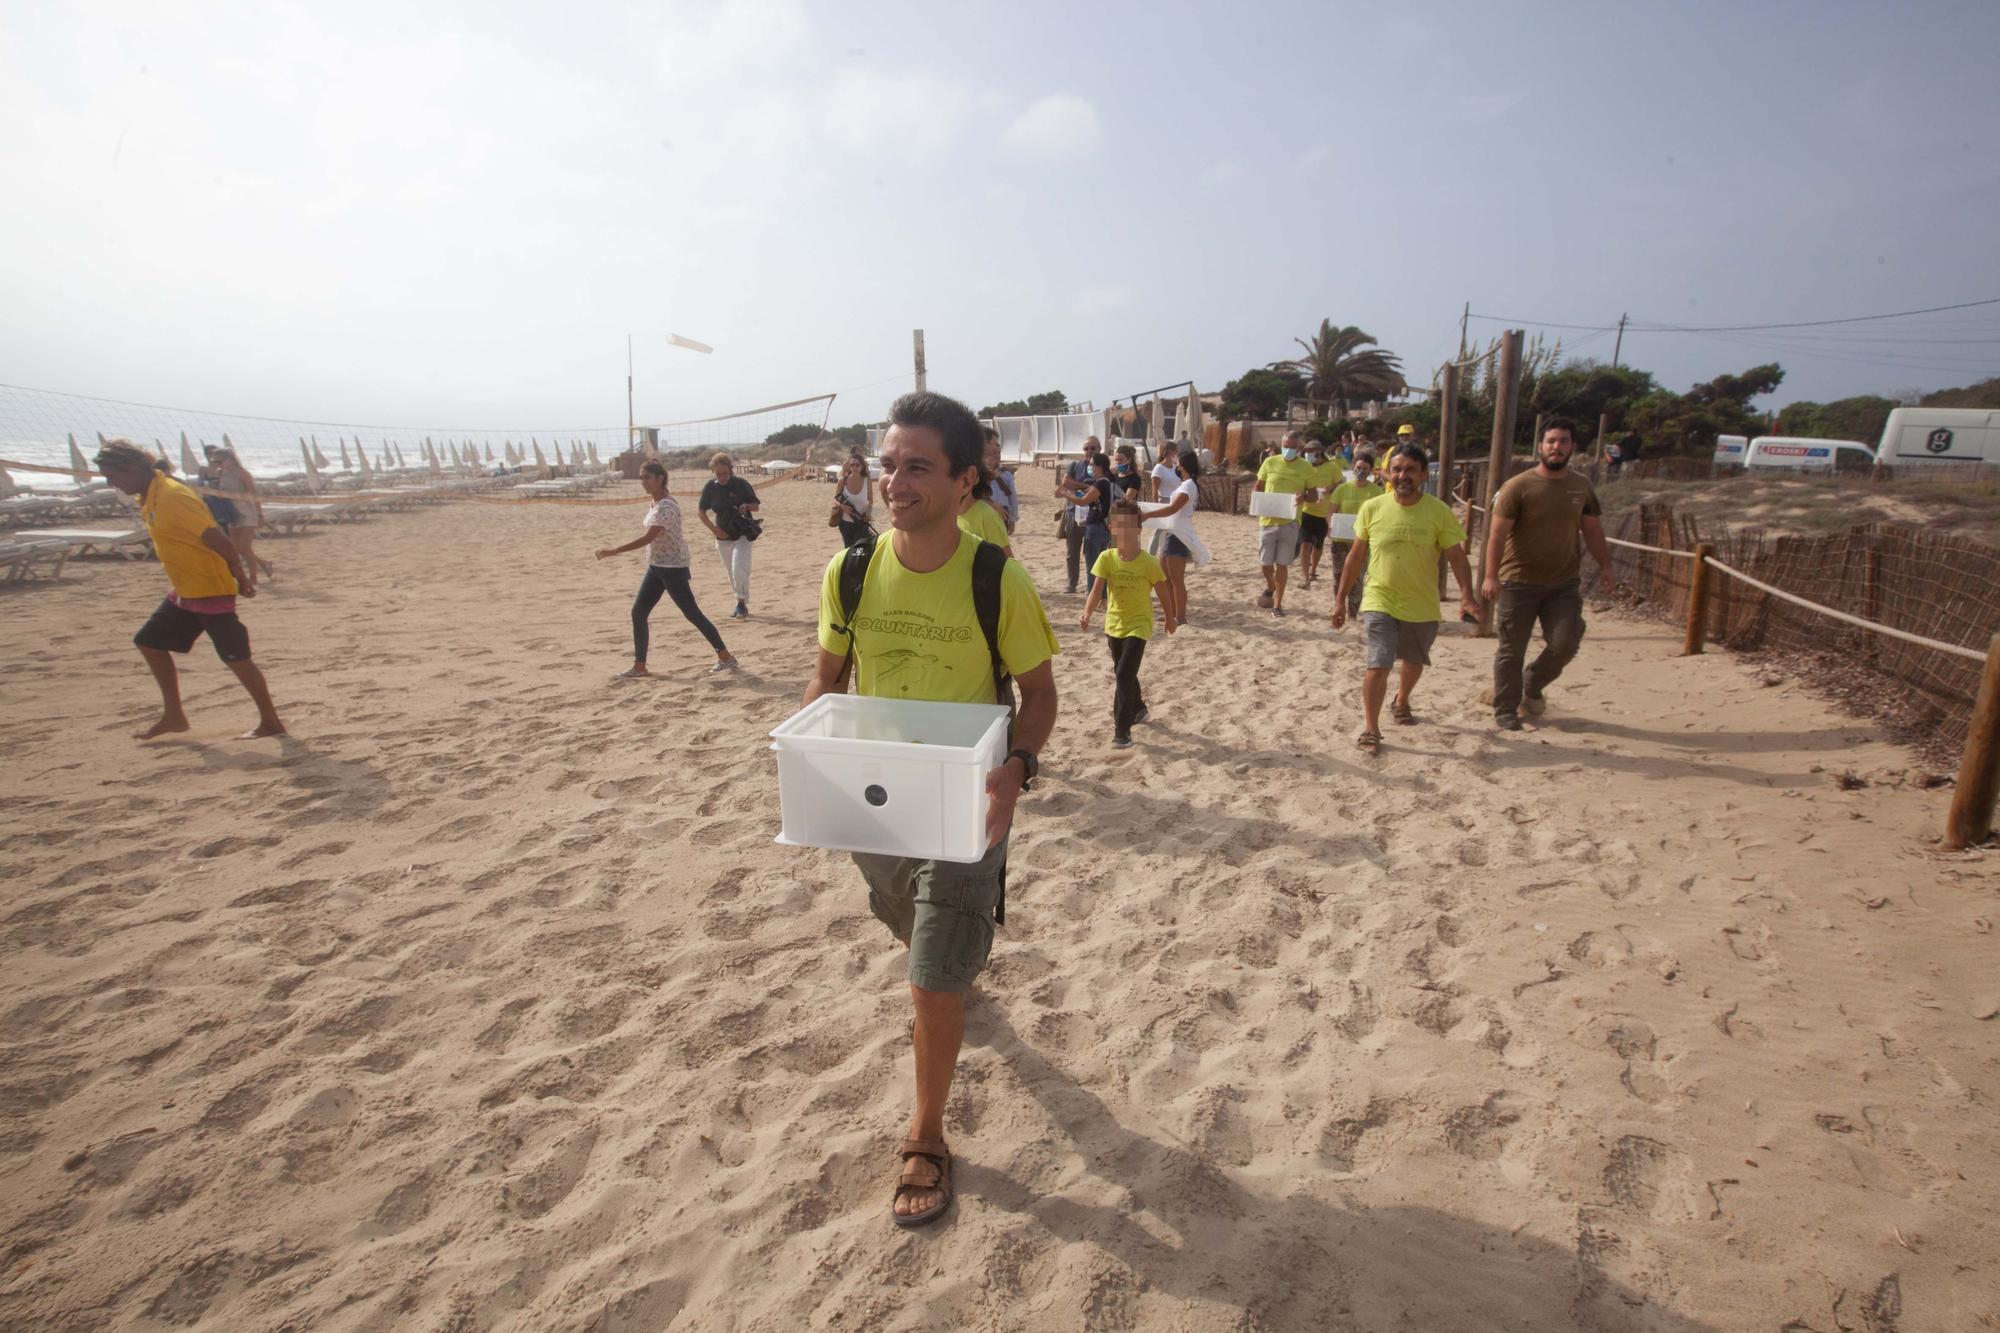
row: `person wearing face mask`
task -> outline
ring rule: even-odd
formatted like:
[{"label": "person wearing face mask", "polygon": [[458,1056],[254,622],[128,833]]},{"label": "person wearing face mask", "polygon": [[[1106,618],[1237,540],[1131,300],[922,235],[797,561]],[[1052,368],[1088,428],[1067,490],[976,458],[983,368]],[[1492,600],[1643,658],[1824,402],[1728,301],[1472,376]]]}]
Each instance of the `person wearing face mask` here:
[{"label": "person wearing face mask", "polygon": [[1113,481],[1118,493],[1113,496],[1114,501],[1120,496],[1130,492],[1136,496],[1142,489],[1145,480],[1138,468],[1136,450],[1131,444],[1119,444],[1113,451]]},{"label": "person wearing face mask", "polygon": [[[1334,489],[1331,498],[1331,512],[1346,515],[1358,515],[1362,505],[1384,493],[1384,487],[1373,480],[1376,469],[1373,455],[1364,450],[1354,462],[1353,479],[1344,481]],[[1347,599],[1347,608],[1350,616],[1358,615],[1361,592],[1366,580],[1366,556],[1364,551]],[[1352,541],[1335,541],[1332,556],[1338,572],[1351,556]]]},{"label": "person wearing face mask", "polygon": [[1095,461],[1102,449],[1097,437],[1091,436],[1082,444],[1083,458],[1070,464],[1057,477],[1056,494],[1063,502],[1059,509],[1059,531],[1065,542],[1065,565],[1067,576],[1067,591],[1073,595],[1078,591],[1079,567],[1088,565],[1081,558],[1086,526],[1089,521],[1089,505],[1077,503],[1070,494],[1079,484],[1089,487],[1095,474]]},{"label": "person wearing face mask", "polygon": [[[1545,709],[1544,692],[1576,655],[1585,630],[1580,579],[1581,546],[1588,546],[1600,572],[1600,588],[1615,590],[1616,582],[1601,522],[1601,508],[1590,481],[1568,468],[1575,449],[1573,422],[1559,416],[1547,422],[1537,446],[1538,467],[1506,481],[1495,496],[1484,560],[1483,594],[1494,610],[1498,643],[1494,665],[1495,726],[1508,731],[1522,730],[1519,710],[1538,717]],[[1523,672],[1526,651],[1537,621],[1543,632],[1545,649]]]},{"label": "person wearing face mask", "polygon": [[[1278,617],[1285,615],[1283,603],[1290,567],[1297,558],[1300,540],[1300,525],[1297,517],[1287,519],[1265,516],[1259,518],[1259,563],[1267,587],[1256,603]],[[1302,457],[1302,434],[1292,430],[1283,437],[1278,455],[1265,458],[1258,470],[1254,491],[1296,495],[1313,489],[1313,471]]]},{"label": "person wearing face mask", "polygon": [[1347,619],[1347,594],[1365,564],[1368,576],[1360,607],[1366,642],[1363,688],[1364,728],[1355,741],[1365,751],[1376,752],[1382,741],[1379,718],[1392,666],[1401,668],[1391,716],[1402,726],[1417,723],[1410,699],[1425,667],[1441,621],[1437,568],[1440,554],[1449,561],[1459,584],[1463,612],[1477,620],[1481,612],[1464,546],[1466,535],[1448,505],[1423,491],[1429,460],[1420,445],[1398,445],[1389,461],[1390,492],[1363,503],[1358,515],[1355,541],[1343,566],[1330,623],[1338,631]]},{"label": "person wearing face mask", "polygon": [[1315,581],[1328,534],[1333,490],[1342,480],[1342,470],[1338,464],[1329,460],[1323,442],[1314,439],[1306,441],[1304,459],[1311,473],[1311,498],[1300,503],[1300,545],[1299,560],[1307,588]]}]

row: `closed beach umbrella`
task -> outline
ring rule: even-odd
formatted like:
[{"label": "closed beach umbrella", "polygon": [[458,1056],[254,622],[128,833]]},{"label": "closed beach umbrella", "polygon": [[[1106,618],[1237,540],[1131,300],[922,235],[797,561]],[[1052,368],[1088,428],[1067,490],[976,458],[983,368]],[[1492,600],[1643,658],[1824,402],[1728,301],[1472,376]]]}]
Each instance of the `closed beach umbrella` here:
[{"label": "closed beach umbrella", "polygon": [[183,431],[180,438],[181,467],[184,475],[191,477],[195,475],[199,469],[186,435]]},{"label": "closed beach umbrella", "polygon": [[0,497],[11,496],[17,491],[18,487],[4,467],[0,467]]},{"label": "closed beach umbrella", "polygon": [[531,440],[531,444],[534,458],[537,467],[546,469],[547,464],[543,454],[539,446],[538,440]]},{"label": "closed beach umbrella", "polygon": [[[364,486],[372,484],[372,472],[364,449],[360,447],[358,438],[356,452],[359,464],[358,471],[360,480]],[[343,445],[343,466],[345,466],[345,454]]]},{"label": "closed beach umbrella", "polygon": [[1197,449],[1203,446],[1205,433],[1200,397],[1196,388],[1191,384],[1188,395],[1188,404],[1185,429],[1181,433]]},{"label": "closed beach umbrella", "polygon": [[342,471],[347,471],[352,469],[348,453],[344,441],[344,437],[336,437],[340,455]]},{"label": "closed beach umbrella", "polygon": [[92,479],[92,469],[75,442],[74,435],[70,434],[67,440],[73,478],[78,485],[87,485]]},{"label": "closed beach umbrella", "polygon": [[594,465],[599,464],[599,459],[596,445],[594,441],[589,443],[588,448],[588,458],[590,463]]},{"label": "closed beach umbrella", "polygon": [[304,440],[301,440],[300,444],[302,460],[305,472],[308,478],[316,479],[317,471],[312,455]]},{"label": "closed beach umbrella", "polygon": [[494,455],[490,445],[490,441],[484,443],[484,453],[485,461],[490,462],[494,461]]}]

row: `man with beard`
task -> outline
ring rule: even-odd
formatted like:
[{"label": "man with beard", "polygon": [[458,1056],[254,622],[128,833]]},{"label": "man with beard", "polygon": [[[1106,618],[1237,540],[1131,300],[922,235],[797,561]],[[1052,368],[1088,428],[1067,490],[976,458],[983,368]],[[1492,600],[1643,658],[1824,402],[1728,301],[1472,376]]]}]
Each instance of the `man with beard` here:
[{"label": "man with beard", "polygon": [[[1585,629],[1580,581],[1581,545],[1587,545],[1599,568],[1601,586],[1608,591],[1616,588],[1598,500],[1590,481],[1568,468],[1575,450],[1573,422],[1560,416],[1547,422],[1537,446],[1538,467],[1503,484],[1494,499],[1483,562],[1483,593],[1494,608],[1498,645],[1494,665],[1493,701],[1496,725],[1502,730],[1520,731],[1519,710],[1538,717],[1545,709],[1544,692],[1576,655]],[[1541,626],[1546,648],[1523,673],[1524,656],[1537,620]]]},{"label": "man with beard", "polygon": [[1441,620],[1437,571],[1439,555],[1449,560],[1460,587],[1462,611],[1476,619],[1481,612],[1464,546],[1465,534],[1448,505],[1424,492],[1429,460],[1420,445],[1396,446],[1388,466],[1390,492],[1365,502],[1357,515],[1355,539],[1342,568],[1330,624],[1338,631],[1347,618],[1347,595],[1364,567],[1368,576],[1361,603],[1361,618],[1367,632],[1363,697],[1365,724],[1356,744],[1373,753],[1381,744],[1379,717],[1391,667],[1401,667],[1392,715],[1401,726],[1417,723],[1410,699],[1429,657]]}]

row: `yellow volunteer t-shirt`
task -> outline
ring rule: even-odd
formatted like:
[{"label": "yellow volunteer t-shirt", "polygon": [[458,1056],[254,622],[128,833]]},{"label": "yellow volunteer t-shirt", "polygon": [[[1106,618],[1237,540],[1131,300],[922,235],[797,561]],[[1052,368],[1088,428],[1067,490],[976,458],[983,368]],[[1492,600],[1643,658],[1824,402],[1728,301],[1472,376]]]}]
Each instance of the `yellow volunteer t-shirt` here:
[{"label": "yellow volunteer t-shirt", "polygon": [[1333,502],[1331,492],[1343,475],[1343,470],[1336,462],[1326,461],[1316,465],[1308,464],[1310,479],[1308,484],[1322,492],[1319,499],[1301,504],[1301,512],[1325,519],[1333,512]]},{"label": "yellow volunteer t-shirt", "polygon": [[1359,483],[1349,481],[1336,487],[1331,498],[1337,511],[1342,514],[1358,514],[1362,506],[1369,500],[1384,494],[1384,487],[1374,483]]},{"label": "yellow volunteer t-shirt", "polygon": [[[1266,492],[1296,494],[1312,485],[1312,467],[1302,459],[1285,460],[1280,453],[1267,459],[1259,467],[1257,478]],[[1276,526],[1292,521],[1266,516],[1259,519],[1260,526]]]},{"label": "yellow volunteer t-shirt", "polygon": [[1149,640],[1154,630],[1152,587],[1165,579],[1164,570],[1152,555],[1142,550],[1134,559],[1127,561],[1121,558],[1115,548],[1108,548],[1099,554],[1090,571],[1091,577],[1104,579],[1106,586],[1106,632],[1110,637]]},{"label": "yellow volunteer t-shirt", "polygon": [[[911,573],[895,557],[893,535],[885,535],[876,544],[853,623],[856,692],[870,696],[988,704],[996,702],[989,649],[977,616],[972,594],[972,566],[979,539],[961,531],[959,550],[942,567],[929,573]],[[1047,661],[1060,650],[1030,576],[1019,562],[1009,559],[1002,571],[998,650],[1008,673],[1018,677]],[[840,630],[839,574],[845,551],[831,558],[823,578],[818,634],[821,648],[845,656],[849,640]]]},{"label": "yellow volunteer t-shirt", "polygon": [[226,561],[202,541],[203,532],[218,526],[200,496],[188,486],[157,472],[141,502],[140,511],[157,555],[176,594],[184,600],[235,595],[240,591]]},{"label": "yellow volunteer t-shirt", "polygon": [[1004,548],[1010,546],[1011,539],[1002,517],[990,502],[981,500],[973,502],[967,511],[958,517],[958,525],[962,531],[969,533],[978,538]]},{"label": "yellow volunteer t-shirt", "polygon": [[1441,620],[1441,610],[1437,592],[1437,563],[1440,553],[1465,541],[1466,535],[1448,505],[1432,496],[1422,495],[1414,505],[1401,505],[1393,495],[1385,494],[1365,502],[1358,511],[1356,539],[1368,542],[1367,582],[1361,602],[1361,610],[1384,612],[1401,621],[1421,622]]}]

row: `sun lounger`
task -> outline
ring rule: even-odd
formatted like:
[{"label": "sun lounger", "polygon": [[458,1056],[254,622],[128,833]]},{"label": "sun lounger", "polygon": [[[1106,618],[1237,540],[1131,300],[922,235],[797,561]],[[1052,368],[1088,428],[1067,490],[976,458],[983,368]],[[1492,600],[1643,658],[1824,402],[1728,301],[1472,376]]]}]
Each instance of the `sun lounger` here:
[{"label": "sun lounger", "polygon": [[74,548],[65,540],[9,538],[0,539],[0,581],[9,584],[24,582],[34,577],[37,566],[47,567],[46,577],[59,578],[66,563]]},{"label": "sun lounger", "polygon": [[118,554],[128,559],[146,559],[151,553],[150,538],[143,528],[86,529],[78,528],[24,530],[15,535],[22,540],[61,542],[67,544],[71,555]]}]

